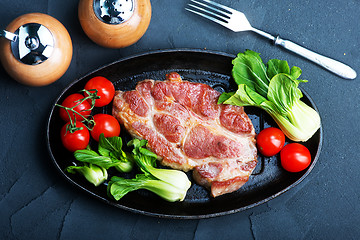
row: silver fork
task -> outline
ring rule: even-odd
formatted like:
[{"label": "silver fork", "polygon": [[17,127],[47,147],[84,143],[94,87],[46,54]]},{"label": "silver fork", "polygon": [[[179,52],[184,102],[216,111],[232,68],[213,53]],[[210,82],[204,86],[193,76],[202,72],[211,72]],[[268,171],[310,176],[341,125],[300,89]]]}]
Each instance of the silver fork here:
[{"label": "silver fork", "polygon": [[299,55],[319,65],[345,79],[352,79],[356,78],[357,74],[352,68],[340,62],[314,52],[288,40],[285,40],[279,37],[280,36],[275,37],[268,33],[252,27],[245,15],[241,12],[228,7],[210,0],[189,0],[193,3],[187,5],[190,7],[185,9],[217,23],[235,32],[246,31],[252,31],[260,35],[273,41],[275,45],[278,45]]}]

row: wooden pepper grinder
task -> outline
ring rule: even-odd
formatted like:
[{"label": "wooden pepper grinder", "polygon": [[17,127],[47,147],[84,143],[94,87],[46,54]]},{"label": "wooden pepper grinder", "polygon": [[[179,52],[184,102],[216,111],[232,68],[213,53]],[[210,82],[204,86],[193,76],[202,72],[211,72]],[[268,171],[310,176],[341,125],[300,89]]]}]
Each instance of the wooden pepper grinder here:
[{"label": "wooden pepper grinder", "polygon": [[0,36],[7,38],[0,40],[0,59],[5,69],[12,78],[23,84],[33,86],[42,86],[47,85],[59,79],[65,73],[69,66],[72,58],[72,44],[70,36],[64,26],[56,19],[48,15],[40,13],[30,13],[21,16],[12,21],[5,30],[0,30]]},{"label": "wooden pepper grinder", "polygon": [[90,39],[100,46],[111,48],[122,48],[133,44],[139,40],[145,33],[149,25],[151,17],[151,7],[150,0],[80,0],[78,10],[78,15],[80,23],[84,31]]}]

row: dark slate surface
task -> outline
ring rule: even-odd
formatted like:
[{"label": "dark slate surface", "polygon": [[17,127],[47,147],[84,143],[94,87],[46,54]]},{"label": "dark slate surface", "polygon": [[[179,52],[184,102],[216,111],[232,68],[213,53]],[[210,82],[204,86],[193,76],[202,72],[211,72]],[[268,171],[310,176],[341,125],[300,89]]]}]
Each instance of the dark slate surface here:
[{"label": "dark slate surface", "polygon": [[[360,134],[358,123],[360,115],[359,98],[360,87],[359,78],[351,81],[342,79],[299,57],[272,45],[266,40],[252,33],[235,33],[184,11],[187,1],[152,0],[153,15],[148,31],[135,45],[122,49],[106,49],[92,43],[83,32],[77,19],[77,1],[65,0],[61,1],[47,0],[32,1],[16,0],[0,0],[0,27],[4,28],[14,19],[20,15],[31,12],[47,13],[62,22],[68,30],[73,40],[74,53],[70,68],[60,80],[46,87],[26,87],[12,80],[0,66],[1,143],[0,164],[0,239],[356,239],[360,237],[359,179],[360,175],[358,138]],[[235,54],[246,49],[251,49],[261,53],[264,59],[275,58],[283,59],[303,69],[303,78],[310,80],[302,86],[312,97],[319,109],[322,119],[324,138],[322,152],[316,166],[307,178],[296,187],[267,203],[243,212],[216,218],[197,220],[179,220],[161,219],[138,215],[109,206],[70,186],[56,171],[51,162],[46,148],[45,129],[50,107],[63,88],[79,77],[103,65],[136,53],[169,48],[191,48],[215,50]],[[359,14],[360,2],[356,0],[342,1],[337,0],[299,1],[263,1],[257,0],[242,1],[220,0],[220,2],[243,11],[254,26],[292,40],[309,48],[349,64],[360,74],[360,47]]]}]

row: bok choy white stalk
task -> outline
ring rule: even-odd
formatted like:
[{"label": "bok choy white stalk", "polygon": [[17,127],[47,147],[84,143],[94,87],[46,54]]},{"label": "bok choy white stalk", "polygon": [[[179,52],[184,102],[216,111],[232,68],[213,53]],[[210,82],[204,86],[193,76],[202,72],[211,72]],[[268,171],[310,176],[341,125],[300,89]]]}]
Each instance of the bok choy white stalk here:
[{"label": "bok choy white stalk", "polygon": [[266,111],[273,118],[280,128],[288,138],[294,141],[306,141],[312,137],[320,127],[321,122],[319,113],[299,99],[304,96],[298,86],[302,82],[307,82],[307,80],[297,80],[301,74],[301,69],[295,66],[290,69],[288,63],[282,60],[274,59],[269,60],[266,66],[257,52],[247,50],[243,53],[239,53],[233,61],[233,67],[232,74],[235,81],[238,85],[238,91],[230,93],[223,93],[219,98],[219,103],[241,106],[256,106]]},{"label": "bok choy white stalk", "polygon": [[66,168],[66,171],[73,174],[78,173],[82,174],[87,180],[95,186],[98,186],[106,180],[107,180],[108,176],[107,172],[105,168],[90,164],[85,163],[83,166],[70,166]]}]

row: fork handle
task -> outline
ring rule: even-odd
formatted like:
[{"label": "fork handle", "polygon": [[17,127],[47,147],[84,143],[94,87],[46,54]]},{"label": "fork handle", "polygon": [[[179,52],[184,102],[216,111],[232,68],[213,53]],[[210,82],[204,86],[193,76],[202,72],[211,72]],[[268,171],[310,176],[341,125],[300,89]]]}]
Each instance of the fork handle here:
[{"label": "fork handle", "polygon": [[275,44],[300,55],[307,59],[316,63],[319,65],[343,78],[348,79],[352,79],[356,78],[357,74],[356,71],[347,65],[335,60],[324,56],[314,52],[299,45],[288,40],[281,39],[280,37],[277,37],[274,42]]}]

